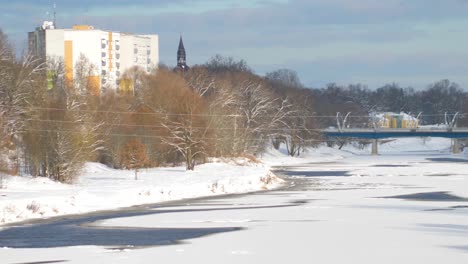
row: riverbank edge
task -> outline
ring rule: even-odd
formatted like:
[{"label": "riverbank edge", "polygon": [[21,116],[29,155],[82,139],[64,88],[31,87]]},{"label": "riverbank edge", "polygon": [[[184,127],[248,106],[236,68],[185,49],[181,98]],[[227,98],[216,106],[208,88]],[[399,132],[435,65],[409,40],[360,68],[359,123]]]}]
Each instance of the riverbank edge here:
[{"label": "riverbank edge", "polygon": [[[108,208],[96,210],[83,211],[68,213],[59,213],[55,215],[40,217],[42,216],[36,216],[20,218],[10,221],[0,222],[0,231],[11,227],[23,225],[36,224],[52,221],[66,217],[74,217],[92,214],[97,214],[105,212],[120,210],[131,210],[143,206],[159,205],[166,206],[172,203],[179,203],[185,201],[190,201],[207,198],[218,197],[223,197],[235,195],[245,195],[255,193],[271,191],[282,188],[287,182],[274,173],[272,167],[262,162],[261,166],[265,168],[265,173],[257,176],[258,181],[263,183],[255,189],[251,189],[252,185],[245,184],[245,191],[223,192],[218,192],[206,193],[203,195],[191,196],[160,201],[144,203],[138,203],[126,206]],[[7,208],[3,207],[0,210],[4,211]],[[212,184],[208,180],[205,184]],[[241,167],[245,167],[245,165],[237,165]],[[223,187],[222,189],[228,189]]]}]

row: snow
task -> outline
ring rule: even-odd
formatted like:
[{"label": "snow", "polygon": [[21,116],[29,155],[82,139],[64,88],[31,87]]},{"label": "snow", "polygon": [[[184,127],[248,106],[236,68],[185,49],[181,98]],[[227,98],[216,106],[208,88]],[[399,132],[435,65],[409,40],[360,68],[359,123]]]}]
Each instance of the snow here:
[{"label": "snow", "polygon": [[[368,156],[371,151],[371,144],[368,144],[365,148],[361,149],[355,144],[348,144],[343,147],[341,151],[336,148],[330,148],[325,146],[321,146],[317,148],[307,149],[298,157],[291,157],[287,155],[287,151],[282,148],[278,150],[273,149],[262,155],[262,161],[272,166],[288,165],[295,164],[314,163],[335,162],[356,155],[361,155]],[[389,139],[385,141],[385,143],[378,146],[379,152],[385,153],[386,156],[391,155],[397,155],[403,152],[420,151],[433,151],[437,153],[449,153],[451,143],[451,139],[441,138],[400,138],[396,139]]]},{"label": "snow", "polygon": [[[194,212],[190,211],[105,220],[99,224],[108,227],[183,228],[243,227],[244,231],[226,233],[194,240],[181,244],[144,250],[136,250],[123,254],[126,258],[144,263],[151,263],[145,259],[160,258],[172,263],[184,263],[194,260],[205,263],[237,263],[374,263],[467,263],[468,227],[468,209],[449,209],[455,206],[467,206],[467,201],[426,201],[378,198],[417,193],[444,192],[462,197],[468,197],[466,162],[428,162],[428,158],[448,158],[467,159],[467,154],[455,155],[449,154],[450,140],[440,139],[423,140],[417,139],[399,139],[380,146],[382,155],[370,157],[370,149],[360,150],[348,145],[342,151],[319,148],[316,152],[312,151],[297,160],[286,157],[279,151],[272,151],[264,157],[271,164],[286,166],[296,163],[290,170],[299,172],[293,179],[299,187],[306,177],[300,176],[300,172],[306,173],[311,170],[327,172],[339,170],[350,172],[348,177],[315,177],[309,192],[297,190],[285,191],[273,191],[269,195],[257,194],[244,197],[211,201],[205,209],[226,208],[227,203],[234,207],[245,207],[244,210],[227,210]],[[303,200],[305,205],[280,208],[273,207],[249,210],[248,206],[283,205]],[[117,263],[126,263],[114,257],[105,255],[106,261]],[[181,211],[185,208],[177,206],[172,209]]]},{"label": "snow", "polygon": [[[258,176],[268,173],[269,166],[278,166],[294,173],[289,184],[294,188],[232,197],[213,198],[208,201],[189,201],[161,208],[161,213],[132,217],[114,218],[92,224],[107,227],[170,228],[196,228],[241,227],[241,231],[228,232],[185,241],[173,245],[147,248],[131,248],[119,249],[94,246],[84,246],[47,249],[0,249],[0,258],[8,263],[65,260],[70,263],[152,263],[156,260],[171,263],[299,263],[455,263],[468,263],[468,208],[468,199],[445,200],[429,199],[417,200],[383,197],[442,192],[463,198],[468,198],[466,162],[437,161],[437,159],[468,159],[468,151],[457,155],[450,154],[450,140],[409,138],[393,140],[379,146],[380,156],[370,156],[370,146],[360,149],[350,144],[341,150],[324,147],[310,150],[298,158],[287,157],[283,150],[271,150],[262,157],[266,165],[254,164],[243,166],[223,163],[207,164],[192,173],[184,173],[181,168],[164,168],[142,172],[142,185],[134,181],[132,172],[115,171],[97,164],[89,164],[82,182],[77,186],[65,186],[36,179],[34,184],[40,186],[49,194],[56,192],[83,192],[86,185],[86,196],[103,197],[115,193],[114,188],[128,189],[134,200],[145,199],[134,193],[152,188],[157,190],[164,189],[166,193],[178,186],[179,194],[188,193],[193,195],[210,192],[214,181],[230,191],[245,191],[245,186],[264,188]],[[336,171],[345,171],[348,177],[333,177],[321,176]],[[159,186],[151,188],[152,179],[157,177]],[[198,183],[203,191],[195,194],[193,190]],[[306,177],[312,171],[320,176]],[[18,187],[24,186],[23,194],[27,192],[25,184],[19,183]],[[30,192],[36,192],[38,187],[30,186]],[[113,199],[126,199],[118,194]],[[92,202],[83,198],[82,202]]]},{"label": "snow", "polygon": [[4,180],[5,189],[0,189],[0,225],[29,219],[81,213],[125,207],[136,205],[163,202],[198,197],[226,194],[241,193],[271,189],[280,185],[282,181],[269,172],[269,166],[250,162],[244,159],[239,159],[234,162],[217,160],[215,162],[197,166],[195,171],[185,171],[183,167],[149,169],[141,170],[138,174],[138,180],[134,180],[134,171],[112,169],[97,163],[88,163],[84,169],[81,176],[76,184],[70,185],[54,182],[46,178],[20,177],[7,176]]}]

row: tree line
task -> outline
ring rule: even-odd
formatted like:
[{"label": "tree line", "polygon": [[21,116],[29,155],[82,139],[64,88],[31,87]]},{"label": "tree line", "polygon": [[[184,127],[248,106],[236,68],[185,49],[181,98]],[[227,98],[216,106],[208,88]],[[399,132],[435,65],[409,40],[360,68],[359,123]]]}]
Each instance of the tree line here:
[{"label": "tree line", "polygon": [[254,157],[261,154],[270,146],[277,148],[283,143],[289,155],[298,156],[306,147],[315,146],[323,142],[317,129],[336,124],[335,112],[352,112],[365,118],[371,111],[423,111],[427,113],[456,112],[466,112],[467,93],[455,84],[448,81],[439,81],[422,92],[392,84],[372,91],[361,84],[344,87],[332,84],[320,89],[304,87],[295,71],[287,69],[280,69],[261,76],[255,73],[245,61],[217,55],[203,64],[194,66],[187,72],[179,72],[163,65],[149,73],[137,67],[132,68],[123,73],[122,79],[131,84],[132,89],[121,90],[103,86],[100,96],[95,95],[96,87],[91,77],[96,75],[97,67],[82,55],[75,66],[74,82],[70,83],[66,80],[64,63],[59,59],[50,58],[45,62],[26,54],[18,59],[6,36],[0,32],[0,169],[11,174],[22,173],[50,178],[57,181],[70,183],[75,180],[86,161],[100,162],[114,168],[135,170],[135,179],[139,168],[185,164],[187,170],[193,170],[197,164],[205,162],[211,157]]},{"label": "tree line", "polygon": [[[351,112],[356,116],[366,116],[370,113],[375,112],[393,112],[398,113],[402,112],[415,114],[415,116],[422,112],[421,124],[444,124],[445,120],[445,113],[453,115],[459,111],[460,117],[458,125],[463,126],[468,126],[468,119],[465,114],[468,113],[468,92],[455,83],[445,79],[429,84],[426,89],[416,90],[411,87],[402,87],[395,83],[388,84],[376,89],[372,90],[361,84],[353,84],[346,86],[339,86],[334,83],[328,84],[325,88],[312,90],[316,99],[316,108],[320,115],[336,115],[336,112],[346,113]],[[357,123],[364,120],[353,120]],[[330,126],[332,121],[328,120]]]},{"label": "tree line", "polygon": [[7,161],[3,167],[10,167],[9,173],[24,173],[36,176],[42,176],[63,182],[73,182],[86,161],[97,161],[115,168],[134,169],[149,167],[185,164],[187,170],[193,170],[196,164],[206,162],[209,157],[252,157],[263,152],[272,143],[287,142],[292,155],[296,155],[316,135],[312,118],[313,108],[309,97],[297,83],[280,93],[272,87],[286,86],[276,82],[275,78],[265,78],[254,73],[245,62],[217,55],[203,65],[196,65],[186,72],[177,72],[162,65],[152,73],[135,67],[124,73],[122,79],[131,81],[132,89],[119,91],[110,87],[103,87],[100,96],[95,95],[95,84],[90,77],[95,76],[97,68],[82,55],[76,64],[73,82],[69,83],[66,78],[64,63],[60,59],[48,58],[46,62],[27,55],[17,58],[5,35],[1,33],[0,90],[0,103],[1,145],[2,159]]}]

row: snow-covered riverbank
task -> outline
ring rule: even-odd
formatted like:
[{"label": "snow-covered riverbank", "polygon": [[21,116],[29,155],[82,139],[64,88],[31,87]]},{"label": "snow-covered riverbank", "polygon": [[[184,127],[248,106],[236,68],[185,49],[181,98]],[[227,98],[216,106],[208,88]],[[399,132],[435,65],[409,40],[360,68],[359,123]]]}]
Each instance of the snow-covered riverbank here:
[{"label": "snow-covered riverbank", "polygon": [[134,180],[134,171],[115,170],[98,163],[88,163],[83,171],[79,181],[73,185],[61,184],[45,178],[19,177],[6,176],[3,180],[4,189],[0,189],[0,225],[30,219],[89,212],[94,211],[120,208],[129,206],[207,196],[237,193],[243,193],[271,189],[280,186],[282,180],[272,175],[267,165],[254,163],[244,160],[237,161],[212,163],[197,166],[195,171],[187,172],[183,167],[147,169],[139,171],[138,180]]},{"label": "snow-covered riverbank", "polygon": [[[187,172],[183,167],[169,168],[161,168],[141,170],[138,180],[134,180],[134,171],[115,170],[98,163],[88,163],[77,183],[73,185],[62,184],[51,181],[45,178],[19,177],[8,176],[2,180],[5,188],[0,189],[0,226],[9,223],[36,218],[40,218],[120,208],[129,206],[224,194],[243,193],[272,189],[279,187],[283,181],[275,176],[270,171],[270,166],[276,166],[311,163],[333,162],[357,156],[371,160],[369,147],[360,149],[355,146],[349,145],[340,150],[323,146],[317,149],[309,149],[300,157],[288,157],[284,150],[271,150],[262,156],[263,163],[254,163],[242,158],[235,161],[220,161],[197,166],[195,171]],[[409,138],[397,140],[378,146],[384,157],[390,163],[399,159],[398,153],[424,150],[450,156],[450,139],[431,139]],[[444,174],[445,168],[427,166],[427,173]],[[376,167],[373,172],[368,168],[361,174],[369,176],[378,176],[381,168]],[[422,173],[419,167],[415,166],[408,169],[407,174],[418,175]],[[466,153],[454,157],[467,158]],[[386,172],[390,172],[392,168],[386,168]]]}]

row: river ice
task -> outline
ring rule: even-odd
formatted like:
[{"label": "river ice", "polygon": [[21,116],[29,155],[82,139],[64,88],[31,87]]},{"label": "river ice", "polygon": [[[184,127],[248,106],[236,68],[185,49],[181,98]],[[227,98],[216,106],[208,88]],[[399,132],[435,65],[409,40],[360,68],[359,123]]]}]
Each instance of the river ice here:
[{"label": "river ice", "polygon": [[[0,249],[0,259],[6,263],[64,260],[74,263],[287,263],[466,263],[468,259],[468,195],[468,163],[466,154],[454,155],[449,153],[450,140],[432,140],[426,143],[419,139],[402,139],[380,148],[380,156],[370,156],[366,149],[360,150],[350,147],[340,151],[335,149],[321,148],[298,159],[292,159],[273,151],[263,158],[280,173],[284,174],[287,181],[286,187],[273,191],[244,195],[184,201],[164,208],[165,213],[141,216],[108,219],[94,224],[107,228],[238,228],[237,231],[219,233],[205,237],[186,240],[177,244],[157,247],[116,249],[111,246],[82,246],[47,249]],[[346,172],[344,176],[333,176],[333,171]],[[449,158],[457,158],[458,162],[450,162]]]}]

